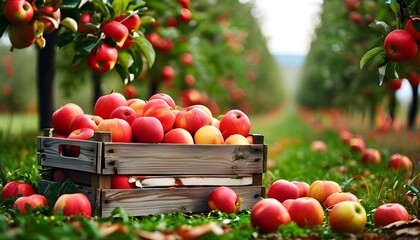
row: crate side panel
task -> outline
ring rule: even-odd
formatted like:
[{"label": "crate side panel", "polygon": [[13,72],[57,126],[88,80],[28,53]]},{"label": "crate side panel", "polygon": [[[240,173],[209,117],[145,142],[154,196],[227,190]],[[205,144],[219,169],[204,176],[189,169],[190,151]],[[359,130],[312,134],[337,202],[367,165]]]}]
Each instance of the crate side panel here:
[{"label": "crate side panel", "polygon": [[152,173],[158,175],[173,174],[233,174],[264,173],[264,160],[265,162],[264,145],[198,145],[162,144],[128,144],[104,143],[104,165],[103,174],[130,174],[147,175]]},{"label": "crate side panel", "polygon": [[[118,190],[112,189],[102,190],[102,201],[101,206],[102,212],[102,216],[106,217],[110,215],[113,209],[119,206],[124,208],[127,212],[129,214],[133,216],[143,216],[151,214],[158,214],[176,212],[196,213],[209,211],[207,204],[207,200],[210,193],[215,187],[199,187],[195,188],[154,188],[131,190]],[[241,187],[232,187],[242,199],[241,210],[246,209],[251,209],[255,203],[261,199],[263,188],[260,186],[245,186]]]},{"label": "crate side panel", "polygon": [[[97,165],[101,162],[98,158],[98,153],[100,150],[100,145],[103,143],[92,141],[86,141],[65,139],[45,137],[38,137],[38,161],[41,166],[54,167],[81,171],[95,173],[97,172]],[[71,157],[73,153],[75,157]],[[67,151],[67,153],[63,152]]]}]

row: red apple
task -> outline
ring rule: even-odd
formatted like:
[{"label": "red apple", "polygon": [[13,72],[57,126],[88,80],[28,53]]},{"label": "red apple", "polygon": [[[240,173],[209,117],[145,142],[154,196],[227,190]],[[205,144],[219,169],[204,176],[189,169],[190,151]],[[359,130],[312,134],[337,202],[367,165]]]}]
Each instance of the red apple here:
[{"label": "red apple", "polygon": [[359,12],[355,11],[351,11],[349,14],[349,18],[352,22],[356,24],[360,24],[363,20],[362,16]]},{"label": "red apple", "polygon": [[251,126],[250,120],[246,114],[240,110],[236,109],[232,109],[225,113],[221,119],[220,118],[219,128],[222,133],[224,138],[226,139],[228,137],[233,134],[240,134],[246,137],[249,135]]},{"label": "red apple", "polygon": [[208,208],[213,211],[213,210],[217,210],[228,214],[234,213],[238,213],[240,209],[241,203],[241,199],[234,190],[228,187],[222,186],[221,187],[217,187],[209,194],[208,199]]},{"label": "red apple", "polygon": [[34,11],[32,6],[31,3],[25,0],[8,0],[4,2],[4,4],[3,13],[5,18],[9,21],[11,25],[21,25],[29,23],[32,19],[34,15]]},{"label": "red apple", "polygon": [[340,137],[341,141],[345,142],[343,143],[347,143],[349,142],[352,137],[353,139],[353,135],[350,131],[346,130],[342,130],[341,132],[340,130]]},{"label": "red apple", "polygon": [[44,5],[46,6],[41,7],[38,11],[40,15],[40,19],[44,25],[44,29],[43,34],[48,34],[58,29],[61,18],[61,12],[60,8],[56,8],[56,10],[53,6],[49,5]]},{"label": "red apple", "polygon": [[158,143],[162,142],[164,135],[164,131],[163,127],[161,123],[157,118],[149,116],[145,116],[143,117],[139,117],[135,119],[131,125],[132,129],[133,142],[142,143]]},{"label": "red apple", "polygon": [[156,98],[157,99],[152,99],[146,102],[146,103],[143,109],[143,113],[142,116],[147,117],[154,117],[158,119],[161,123],[165,132],[169,131],[173,127],[175,120],[175,115],[172,109],[172,108],[165,100]]},{"label": "red apple", "polygon": [[325,142],[321,140],[316,140],[311,143],[311,149],[316,152],[325,152],[327,150],[327,146]]},{"label": "red apple", "polygon": [[297,186],[291,182],[283,179],[279,179],[272,183],[268,191],[268,196],[269,198],[273,198],[281,202],[285,201],[287,199],[295,199],[299,197],[299,191]]},{"label": "red apple", "polygon": [[116,92],[112,92],[112,93],[99,97],[95,103],[94,108],[94,113],[104,119],[109,119],[111,114],[117,107],[122,106],[127,106],[127,101],[125,97],[121,94]]},{"label": "red apple", "polygon": [[410,172],[411,172],[412,168],[412,162],[407,156],[403,155],[396,153],[398,154],[393,154],[390,158],[388,162],[387,167],[389,169],[398,170],[396,171],[404,170]]},{"label": "red apple", "polygon": [[81,128],[73,131],[69,134],[68,139],[89,140],[94,136],[94,130],[90,128]]},{"label": "red apple", "polygon": [[173,110],[177,109],[176,108],[176,104],[173,98],[169,95],[165,93],[155,93],[157,94],[153,94],[148,100],[149,101],[155,99],[161,99],[165,101],[172,109]]},{"label": "red apple", "polygon": [[75,193],[71,194],[64,194],[59,197],[56,202],[53,209],[54,213],[56,213],[62,211],[62,213],[66,216],[82,215],[91,216],[92,212],[92,208],[91,204],[89,200],[84,194],[80,193]]},{"label": "red apple", "polygon": [[164,66],[162,70],[162,78],[165,80],[169,80],[173,79],[173,78],[175,74],[175,69],[174,71],[173,67],[169,66]]},{"label": "red apple", "polygon": [[26,205],[29,205],[31,209],[41,206],[48,206],[48,202],[44,195],[37,194],[33,194],[29,196],[24,196],[17,198],[13,205],[14,207],[19,209],[22,214],[26,214],[27,213],[26,209],[27,209]]},{"label": "red apple", "polygon": [[111,178],[111,189],[127,189],[136,188],[135,183],[130,183],[129,180],[130,176],[124,175],[112,175]]},{"label": "red apple", "polygon": [[224,144],[237,145],[247,145],[251,144],[248,138],[242,135],[238,134],[231,134],[224,142]]},{"label": "red apple", "polygon": [[89,128],[93,130],[96,130],[97,126],[97,124],[94,120],[91,114],[79,114],[73,118],[69,125],[69,132],[73,132],[75,130],[83,128]]},{"label": "red apple", "polygon": [[190,0],[178,0],[178,3],[184,8],[188,8],[188,10],[191,6],[191,4]]},{"label": "red apple", "polygon": [[414,25],[417,25],[417,28],[420,24],[420,18],[418,17],[413,17],[409,19],[406,22],[405,26],[405,30],[411,34],[416,41],[419,41],[420,39],[420,31],[414,27]]},{"label": "red apple", "polygon": [[207,125],[203,126],[197,130],[194,136],[194,143],[197,144],[223,144],[224,140],[222,134],[218,128],[214,126],[210,125]]},{"label": "red apple", "polygon": [[78,18],[77,23],[78,27],[77,32],[86,34],[95,32],[93,31],[95,30],[87,25],[91,23],[91,14],[88,12],[83,12]]},{"label": "red apple", "polygon": [[199,108],[203,110],[207,115],[209,120],[209,123],[212,125],[216,125],[214,124],[213,123],[213,122],[215,118],[214,118],[212,113],[210,109],[206,106],[202,104],[195,104],[188,106],[184,108],[184,109],[188,110],[194,108]]},{"label": "red apple", "polygon": [[315,180],[315,181],[311,183],[308,190],[308,194],[307,196],[318,200],[322,205],[328,197],[332,194],[336,192],[342,192],[342,190],[341,186],[337,183],[333,181],[325,180]]},{"label": "red apple", "polygon": [[309,184],[305,182],[301,181],[292,181],[292,183],[296,185],[298,188],[299,193],[299,197],[306,197],[309,189]]},{"label": "red apple", "polygon": [[116,48],[112,47],[105,43],[102,43],[101,45],[92,49],[92,50],[86,58],[87,64],[92,71],[99,73],[105,73],[111,71],[114,67],[117,61],[118,57],[118,52]]},{"label": "red apple", "polygon": [[296,199],[287,199],[281,203],[289,212],[289,208],[291,205]]},{"label": "red apple", "polygon": [[192,14],[190,10],[186,8],[182,8],[180,11],[180,13],[179,17],[182,22],[187,23],[191,20],[192,16]]},{"label": "red apple", "polygon": [[367,217],[366,212],[363,206],[359,202],[353,201],[344,201],[338,203],[334,205],[329,213],[329,221],[331,228],[334,232],[347,233],[358,233],[362,232],[365,226],[367,221]]},{"label": "red apple", "polygon": [[125,120],[131,125],[135,118],[137,118],[137,114],[135,110],[132,108],[128,106],[118,106],[118,107],[114,109],[110,115],[110,118],[117,118]]},{"label": "red apple", "polygon": [[413,36],[407,31],[401,29],[397,29],[390,32],[386,37],[384,41],[384,48],[387,55],[391,60],[397,62],[406,61],[416,56],[418,49],[417,43]]},{"label": "red apple", "polygon": [[146,103],[147,102],[141,99],[135,98],[136,99],[131,99],[128,101],[127,102],[128,106],[135,110],[137,114],[138,118],[139,117],[143,115],[143,110]]},{"label": "red apple", "polygon": [[13,197],[20,195],[27,196],[34,194],[35,194],[35,190],[31,184],[20,181],[11,181],[7,183],[6,183],[1,194],[1,199],[2,201],[6,199],[6,198]]},{"label": "red apple", "polygon": [[17,25],[9,25],[8,32],[9,39],[13,48],[20,49],[22,49],[30,46],[34,43],[36,39],[35,32],[34,24],[32,23],[27,23],[29,24]]},{"label": "red apple", "polygon": [[405,207],[398,203],[388,203],[381,205],[375,210],[374,215],[374,224],[379,227],[383,227],[389,224],[399,221],[408,221],[410,218],[408,212]]},{"label": "red apple", "polygon": [[410,71],[407,76],[407,79],[410,84],[413,88],[418,86],[420,83],[420,76],[416,74],[418,73],[415,71]]},{"label": "red apple", "polygon": [[360,1],[358,0],[345,0],[344,3],[347,9],[351,10],[355,10],[359,7],[360,3]]},{"label": "red apple", "polygon": [[291,218],[287,210],[280,202],[275,199],[270,198],[266,198],[259,201],[255,204],[251,210],[250,218],[251,224],[254,228],[257,228],[260,233],[265,234],[278,232],[277,231],[280,225],[285,225],[291,223]]},{"label": "red apple", "polygon": [[126,121],[122,119],[115,118],[113,119],[103,119],[98,126],[96,131],[100,132],[101,131],[107,132],[111,132],[112,136],[112,142],[127,142],[125,143],[131,142],[132,138],[132,130],[130,124]]},{"label": "red apple", "polygon": [[194,144],[194,140],[191,134],[186,130],[182,128],[174,128],[165,133],[162,143],[167,143],[186,144]]},{"label": "red apple", "polygon": [[386,82],[388,83],[386,85],[389,90],[393,92],[394,92],[401,88],[402,84],[402,80],[400,79],[392,79]]},{"label": "red apple", "polygon": [[123,45],[129,34],[129,32],[126,26],[120,22],[111,20],[102,25],[101,30],[105,35],[108,38],[112,39],[115,43],[117,48],[121,48]]},{"label": "red apple", "polygon": [[189,66],[191,65],[193,61],[193,57],[192,54],[188,53],[183,53],[181,56],[181,60],[184,65],[185,66]]},{"label": "red apple", "polygon": [[186,109],[181,109],[176,116],[174,124],[175,127],[179,128],[183,128],[189,132],[193,136],[194,136],[197,130],[203,126],[208,125],[209,125],[209,119],[207,114],[201,109],[197,107]]},{"label": "red apple", "polygon": [[141,24],[141,20],[139,16],[139,15],[134,12],[130,12],[129,14],[122,14],[115,17],[114,20],[119,22],[123,24],[127,28],[129,32],[137,30]]},{"label": "red apple", "polygon": [[377,165],[381,163],[381,154],[378,149],[368,148],[362,151],[361,162],[364,164],[375,164]]},{"label": "red apple", "polygon": [[324,210],[322,206],[319,201],[313,198],[309,197],[299,198],[295,199],[293,203],[290,206],[288,210],[291,220],[295,222],[299,227],[317,227],[322,225],[324,221]]},{"label": "red apple", "polygon": [[361,152],[366,148],[366,144],[364,140],[361,136],[355,136],[357,137],[352,137],[349,141],[349,146],[352,151]]},{"label": "red apple", "polygon": [[334,206],[336,204],[340,202],[347,201],[354,201],[359,202],[359,200],[357,196],[350,192],[336,192],[327,197],[327,198],[324,203],[324,205],[326,208],[330,208]]},{"label": "red apple", "polygon": [[79,105],[78,105],[74,103],[67,103],[61,107],[56,110],[52,115],[51,122],[52,120],[52,125],[55,131],[60,134],[67,136],[70,132],[69,126],[73,119],[79,115],[85,114],[84,113],[82,109]]}]

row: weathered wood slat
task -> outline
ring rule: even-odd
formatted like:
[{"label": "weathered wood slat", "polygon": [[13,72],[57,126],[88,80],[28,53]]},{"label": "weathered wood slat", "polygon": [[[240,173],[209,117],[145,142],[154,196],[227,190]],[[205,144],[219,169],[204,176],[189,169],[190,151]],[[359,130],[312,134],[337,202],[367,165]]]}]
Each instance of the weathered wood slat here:
[{"label": "weathered wood slat", "polygon": [[38,137],[38,147],[37,152],[39,165],[43,166],[54,167],[76,170],[93,173],[98,173],[97,164],[101,162],[98,155],[102,150],[102,143],[94,141],[85,141],[46,137]]},{"label": "weathered wood slat", "polygon": [[[147,188],[131,190],[102,189],[101,212],[104,217],[110,216],[113,209],[117,207],[123,207],[131,216],[143,216],[151,214],[157,214],[174,212],[178,211],[180,212],[193,213],[204,212],[208,211],[207,200],[210,193],[215,187],[195,187],[191,188],[168,188],[164,189],[160,188]],[[240,187],[231,187],[242,199],[241,210],[246,209],[251,209],[255,203],[261,199],[263,190],[262,186],[244,186]]]},{"label": "weathered wood slat", "polygon": [[149,175],[152,173],[157,175],[166,174],[233,174],[256,173],[263,173],[265,169],[264,162],[265,154],[264,156],[265,146],[261,144],[255,145],[201,145],[161,144],[136,144],[132,143],[128,144],[108,143],[104,143],[104,168],[102,174],[128,174]]}]

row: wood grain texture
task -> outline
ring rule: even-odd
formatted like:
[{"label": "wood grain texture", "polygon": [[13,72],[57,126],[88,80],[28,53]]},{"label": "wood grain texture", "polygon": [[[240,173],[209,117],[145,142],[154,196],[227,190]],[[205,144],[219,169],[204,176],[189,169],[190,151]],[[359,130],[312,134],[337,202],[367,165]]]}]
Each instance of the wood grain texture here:
[{"label": "wood grain texture", "polygon": [[[103,189],[102,194],[101,207],[100,211],[103,217],[109,216],[114,208],[121,207],[129,214],[133,216],[143,216],[153,214],[157,214],[175,212],[196,213],[209,211],[207,204],[207,200],[210,193],[215,187],[195,187],[193,188],[148,188],[129,190]],[[261,199],[263,190],[265,190],[260,186],[243,186],[241,187],[231,187],[242,199],[241,210],[246,209],[251,209],[255,203]]]},{"label": "wood grain texture", "polygon": [[128,174],[147,175],[154,174],[158,175],[171,174],[231,174],[262,173],[265,171],[265,145],[194,145],[172,144],[140,144],[132,143],[128,144],[120,143],[104,143],[104,168],[101,174]]},{"label": "wood grain texture", "polygon": [[[38,164],[42,166],[63,168],[66,169],[77,170],[86,172],[97,173],[98,171],[98,165],[101,161],[100,160],[101,156],[99,155],[102,151],[102,143],[94,141],[87,141],[64,139],[59,138],[43,137],[38,137],[38,147],[37,151],[38,159]],[[80,149],[80,154],[76,157],[70,157],[69,155],[63,154],[63,147],[70,148],[75,147]]]}]

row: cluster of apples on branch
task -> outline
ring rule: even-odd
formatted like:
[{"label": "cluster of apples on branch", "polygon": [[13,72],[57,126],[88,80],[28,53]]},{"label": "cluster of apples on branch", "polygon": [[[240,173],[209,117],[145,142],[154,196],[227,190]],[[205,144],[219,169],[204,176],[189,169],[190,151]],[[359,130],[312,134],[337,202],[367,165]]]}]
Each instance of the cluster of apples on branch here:
[{"label": "cluster of apples on branch", "polygon": [[137,98],[126,99],[121,93],[114,92],[102,96],[96,102],[94,108],[94,114],[86,114],[81,107],[74,103],[68,103],[57,109],[52,115],[53,136],[72,139],[87,140],[92,138],[95,132],[111,132],[112,142],[135,143],[148,143],[155,144],[159,143],[176,144],[232,144],[241,145],[254,143],[250,135],[251,123],[247,115],[239,109],[231,109],[217,119],[206,105],[199,104],[182,107],[177,106],[173,98],[165,93],[156,93],[146,100]]}]

